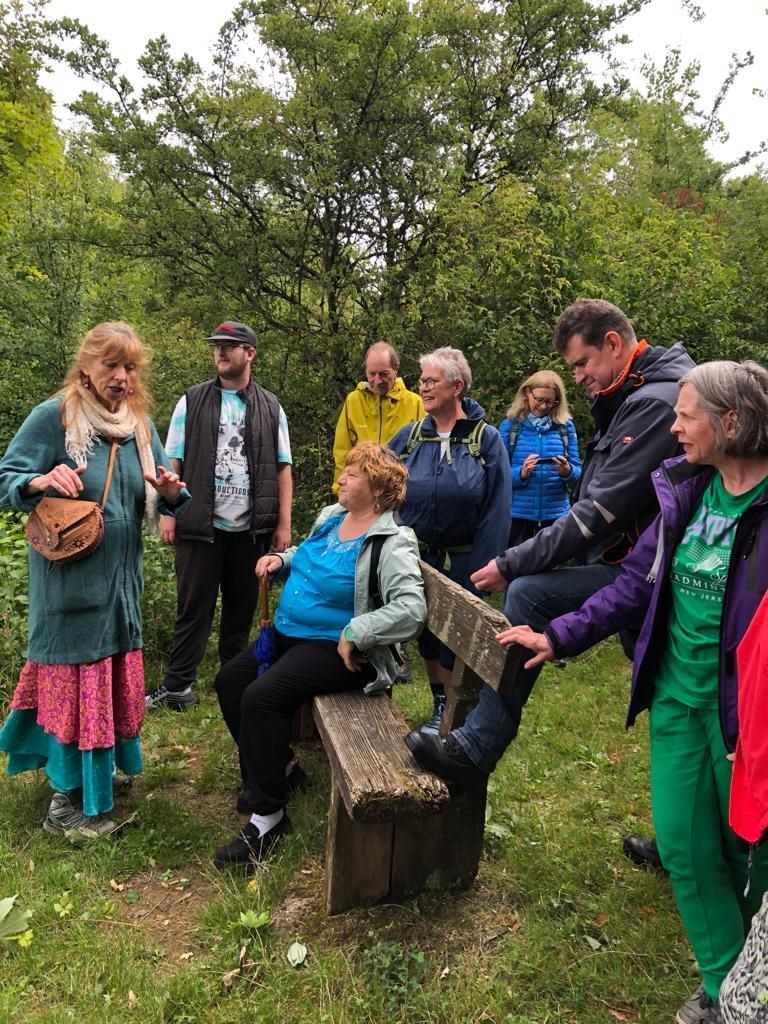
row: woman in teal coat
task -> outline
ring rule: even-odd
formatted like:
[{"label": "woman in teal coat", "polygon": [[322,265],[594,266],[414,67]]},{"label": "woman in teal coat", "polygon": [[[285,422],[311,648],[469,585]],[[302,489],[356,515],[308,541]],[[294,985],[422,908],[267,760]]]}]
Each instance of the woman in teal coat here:
[{"label": "woman in teal coat", "polygon": [[159,511],[170,515],[188,497],[177,475],[163,467],[169,463],[147,411],[149,402],[142,378],[147,359],[143,345],[127,323],[100,323],[85,336],[58,395],[34,408],[10,444],[0,464],[0,507],[31,512],[46,493],[101,502],[113,442],[117,445],[113,475],[104,512],[104,539],[97,549],[80,561],[58,565],[29,548],[29,640],[25,663],[11,703],[11,712],[0,733],[0,748],[8,753],[8,774],[44,767],[54,792],[44,824],[46,832],[107,835],[118,826],[103,816],[113,807],[113,776],[116,765],[129,775],[142,770],[138,734],[143,720],[144,696],[140,600],[143,588],[142,518],[155,522]]}]

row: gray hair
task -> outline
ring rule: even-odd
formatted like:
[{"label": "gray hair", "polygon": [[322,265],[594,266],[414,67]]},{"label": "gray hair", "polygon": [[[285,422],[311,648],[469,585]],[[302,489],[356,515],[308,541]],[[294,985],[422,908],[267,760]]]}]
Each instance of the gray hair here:
[{"label": "gray hair", "polygon": [[364,358],[364,368],[367,368],[367,361],[370,355],[375,353],[386,352],[389,358],[391,369],[398,370],[400,366],[400,357],[399,353],[395,347],[385,339],[381,338],[370,345],[366,351]]},{"label": "gray hair", "polygon": [[469,365],[462,351],[453,347],[446,346],[437,349],[430,353],[420,356],[420,365],[423,371],[425,364],[430,364],[438,367],[449,384],[453,384],[459,380],[463,380],[465,393],[470,389],[472,382],[472,373]]},{"label": "gray hair", "polygon": [[[707,413],[716,436],[716,453],[739,458],[754,458],[768,455],[768,370],[751,360],[740,363],[729,360],[708,362],[698,365],[682,378],[680,385],[689,384],[695,391],[701,405]],[[722,418],[729,411],[736,412],[735,434],[731,437],[727,437]]]}]

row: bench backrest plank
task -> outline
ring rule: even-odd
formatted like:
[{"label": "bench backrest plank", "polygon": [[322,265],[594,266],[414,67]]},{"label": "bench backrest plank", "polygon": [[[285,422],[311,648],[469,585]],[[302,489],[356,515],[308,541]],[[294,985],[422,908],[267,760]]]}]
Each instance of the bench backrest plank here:
[{"label": "bench backrest plank", "polygon": [[426,627],[456,654],[475,676],[497,690],[515,674],[521,657],[521,651],[518,645],[503,646],[495,638],[496,634],[510,625],[502,613],[490,607],[483,601],[423,562],[421,568],[424,579],[428,613]]}]

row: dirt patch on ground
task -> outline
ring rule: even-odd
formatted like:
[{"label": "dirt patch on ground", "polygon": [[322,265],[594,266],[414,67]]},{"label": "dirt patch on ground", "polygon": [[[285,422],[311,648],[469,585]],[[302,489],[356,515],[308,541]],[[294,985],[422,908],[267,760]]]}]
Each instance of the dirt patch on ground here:
[{"label": "dirt patch on ground", "polygon": [[210,872],[200,865],[185,865],[184,869],[173,872],[151,866],[120,883],[112,882],[111,886],[123,903],[120,919],[135,927],[140,928],[154,946],[162,951],[170,961],[186,962],[199,954],[202,948],[197,938],[197,929],[202,909],[210,900]]}]

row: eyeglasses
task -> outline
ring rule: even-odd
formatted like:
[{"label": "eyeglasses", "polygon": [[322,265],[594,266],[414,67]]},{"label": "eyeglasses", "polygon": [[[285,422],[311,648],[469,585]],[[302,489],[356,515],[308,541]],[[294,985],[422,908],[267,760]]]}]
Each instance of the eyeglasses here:
[{"label": "eyeglasses", "polygon": [[421,390],[428,391],[434,389],[437,383],[442,383],[443,381],[439,379],[431,378],[423,378],[418,380],[418,385]]},{"label": "eyeglasses", "polygon": [[557,405],[558,399],[543,398],[530,393],[530,397],[535,405],[546,408],[550,408]]},{"label": "eyeglasses", "polygon": [[214,350],[225,351],[231,351],[238,348],[242,348],[246,347],[244,343],[224,341],[220,342],[212,342],[212,347]]}]

